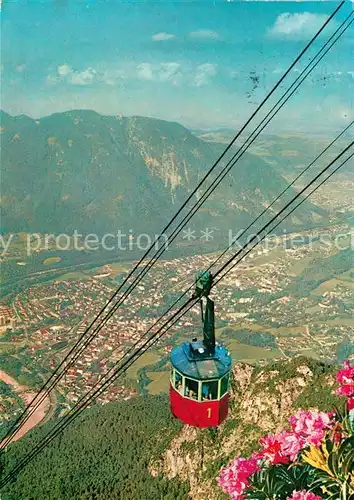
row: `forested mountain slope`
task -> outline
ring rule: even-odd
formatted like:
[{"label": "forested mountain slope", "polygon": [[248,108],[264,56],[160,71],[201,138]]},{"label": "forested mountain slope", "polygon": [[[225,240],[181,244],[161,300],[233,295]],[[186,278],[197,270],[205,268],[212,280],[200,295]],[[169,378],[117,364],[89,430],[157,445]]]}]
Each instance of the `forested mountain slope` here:
[{"label": "forested mountain slope", "polygon": [[[110,404],[88,410],[42,453],[33,461],[11,486],[1,492],[1,500],[31,499],[36,500],[92,500],[138,499],[151,500],[181,500],[187,498],[188,485],[176,479],[169,481],[162,477],[152,478],[148,468],[151,459],[164,451],[183,426],[170,417],[166,396],[155,397],[138,398],[119,404]],[[5,467],[8,471],[23,454],[29,452],[51,427],[51,422],[33,432],[25,438],[15,443],[4,456]]]},{"label": "forested mountain slope", "polygon": [[[102,116],[92,111],[71,111],[56,114],[37,120],[24,116],[12,117],[2,111],[1,117],[2,166],[0,203],[3,232],[41,232],[58,233],[76,230],[85,233],[95,232],[99,234],[118,230],[151,231],[161,230],[225,148],[222,144],[204,142],[177,123],[141,117]],[[216,226],[220,229],[241,227],[252,219],[283,190],[287,183],[273,168],[259,157],[246,153],[238,164],[225,179],[197,218],[196,224]],[[325,213],[307,201],[297,210],[296,215],[287,221],[287,226],[317,223]],[[227,162],[238,149],[233,149],[225,158]],[[295,192],[289,189],[287,200]]]},{"label": "forested mountain slope", "polygon": [[[49,446],[20,474],[15,482],[2,491],[2,500],[62,500],[71,499],[130,500],[187,499],[189,493],[194,500],[217,499],[225,498],[216,481],[219,469],[236,455],[249,453],[256,449],[259,437],[268,432],[277,432],[286,424],[290,415],[299,408],[316,408],[329,411],[340,401],[332,394],[335,368],[303,357],[288,361],[280,362],[262,368],[240,363],[235,366],[231,405],[228,420],[216,430],[205,429],[199,430],[182,425],[170,416],[167,395],[142,397],[122,403],[115,403],[89,409]],[[12,445],[4,455],[3,464],[7,473],[20,458],[32,448],[50,427],[51,422]]]}]

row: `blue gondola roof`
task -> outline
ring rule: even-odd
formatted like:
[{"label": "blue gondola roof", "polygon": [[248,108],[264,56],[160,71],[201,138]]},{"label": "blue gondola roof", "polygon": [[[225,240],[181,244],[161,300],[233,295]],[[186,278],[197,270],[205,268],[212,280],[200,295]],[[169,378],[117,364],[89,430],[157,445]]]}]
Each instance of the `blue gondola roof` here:
[{"label": "blue gondola roof", "polygon": [[[232,361],[230,356],[224,346],[217,344],[215,347],[215,352],[213,355],[197,358],[191,353],[191,342],[185,342],[171,351],[171,363],[178,371],[184,375],[195,379],[202,380],[221,378],[231,370],[232,366]],[[200,346],[204,346],[202,342],[199,342]]]}]

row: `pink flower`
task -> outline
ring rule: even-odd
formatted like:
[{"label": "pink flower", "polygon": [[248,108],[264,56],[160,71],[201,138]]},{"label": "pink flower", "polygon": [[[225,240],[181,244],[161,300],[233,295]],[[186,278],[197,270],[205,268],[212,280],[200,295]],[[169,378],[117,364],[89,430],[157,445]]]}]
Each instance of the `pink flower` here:
[{"label": "pink flower", "polygon": [[344,368],[338,371],[337,374],[337,382],[342,385],[345,384],[350,383],[354,383],[354,364],[352,367],[349,361],[348,360],[344,362]]},{"label": "pink flower", "polygon": [[284,431],[276,435],[271,434],[265,437],[260,439],[260,443],[263,447],[263,450],[257,455],[261,458],[268,460],[270,464],[277,464],[281,463],[285,464],[295,460],[298,454],[306,444],[306,441],[301,437],[299,437],[293,432]]},{"label": "pink flower", "polygon": [[260,469],[257,463],[257,457],[254,456],[249,459],[241,457],[234,459],[227,467],[223,467],[217,480],[222,489],[231,496],[232,499],[237,500],[242,500],[244,497],[244,493],[249,485],[249,477]]},{"label": "pink flower", "polygon": [[290,418],[290,422],[292,429],[296,436],[303,439],[306,444],[312,444],[316,446],[320,445],[326,434],[327,430],[332,428],[335,422],[333,421],[334,413],[314,412],[299,410],[296,415]]},{"label": "pink flower", "polygon": [[310,492],[308,492],[304,490],[300,491],[294,491],[291,497],[287,497],[287,500],[323,500],[322,497],[320,497]]},{"label": "pink flower", "polygon": [[344,396],[348,398],[348,408],[349,410],[353,409],[354,405],[354,401],[352,400],[354,396],[354,364],[352,367],[349,361],[344,361],[344,368],[338,371],[337,376],[337,381],[341,386],[336,390],[336,394]]},{"label": "pink flower", "polygon": [[281,444],[279,436],[271,434],[262,438],[261,438],[259,442],[263,446],[263,450],[259,453],[258,452],[258,457],[268,460],[272,464],[289,463],[289,457],[282,454]]},{"label": "pink flower", "polygon": [[307,445],[312,444],[318,447],[326,434],[327,430],[332,428],[334,424],[333,418],[335,414],[329,414],[321,412],[310,412],[301,410],[294,416],[290,420],[292,431],[284,431],[276,435],[271,434],[260,439],[260,443],[263,448],[258,454],[258,457],[266,460],[271,464],[284,464],[295,461],[300,451]]},{"label": "pink flower", "polygon": [[347,402],[348,410],[350,411],[354,409],[354,397],[350,397],[352,398],[349,398]]},{"label": "pink flower", "polygon": [[336,391],[338,395],[342,395],[347,397],[351,397],[354,396],[354,381],[353,384],[347,384],[343,385],[339,388]]},{"label": "pink flower", "polygon": [[281,441],[281,446],[283,454],[289,457],[290,461],[295,461],[299,452],[305,447],[306,443],[305,439],[303,437],[299,436],[292,432],[284,431],[278,435]]}]

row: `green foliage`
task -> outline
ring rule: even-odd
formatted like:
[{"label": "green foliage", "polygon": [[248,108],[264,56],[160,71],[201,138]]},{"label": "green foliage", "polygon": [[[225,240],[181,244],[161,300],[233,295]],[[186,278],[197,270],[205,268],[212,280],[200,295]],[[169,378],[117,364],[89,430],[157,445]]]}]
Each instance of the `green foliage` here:
[{"label": "green foliage", "polygon": [[245,499],[260,500],[276,500],[285,499],[288,495],[289,497],[294,490],[301,490],[306,488],[310,472],[310,467],[294,467],[290,469],[284,465],[276,465],[260,471],[254,474],[252,478],[252,485],[245,494]]},{"label": "green foliage", "polygon": [[228,339],[234,339],[243,344],[260,347],[270,347],[277,348],[276,337],[272,333],[268,332],[255,332],[251,330],[247,329],[243,329],[237,330],[230,328],[223,328],[223,335],[226,335]]},{"label": "green foliage", "polygon": [[339,445],[335,445],[332,440],[327,439],[320,449],[320,459],[316,453],[317,462],[314,462],[315,467],[312,468],[313,473],[310,485],[312,490],[325,493],[328,500],[349,500],[354,497],[354,434],[343,440]]},{"label": "green foliage", "polygon": [[332,407],[339,406],[343,407],[344,403],[343,398],[341,398],[335,394],[332,393],[328,386],[323,383],[323,378],[319,377],[310,384],[304,390],[299,396],[294,403],[294,406],[299,409],[308,408],[318,408],[323,411],[329,411],[334,408]]},{"label": "green foliage", "polygon": [[8,355],[0,355],[0,365],[1,369],[7,373],[12,376],[22,385],[26,385],[31,387],[31,388],[40,386],[43,382],[42,378],[37,373],[33,372],[32,362],[32,358],[22,352],[16,354],[16,356]]},{"label": "green foliage", "polygon": [[1,336],[1,340],[0,345],[1,347],[1,342],[8,342],[13,341],[15,340],[17,336],[23,335],[25,332],[22,328],[14,329],[7,328],[4,335],[3,333]]},{"label": "green foliage", "polygon": [[229,435],[236,429],[240,426],[240,420],[236,418],[228,418],[223,424],[221,434],[221,436],[227,436]]},{"label": "green foliage", "polygon": [[139,388],[139,393],[144,395],[148,394],[147,386],[152,382],[147,373],[148,372],[165,371],[163,370],[166,366],[169,371],[170,369],[170,363],[169,365],[170,360],[169,356],[165,356],[155,363],[155,364],[142,367],[138,372]]},{"label": "green foliage", "polygon": [[337,344],[337,359],[340,363],[348,359],[353,355],[354,355],[354,344],[351,339],[350,340],[347,336],[344,340]]},{"label": "green foliage", "polygon": [[[136,398],[123,403],[109,404],[102,407],[95,407],[87,411],[72,424],[39,455],[27,467],[18,477],[16,481],[6,487],[2,492],[2,500],[13,500],[30,498],[34,500],[105,499],[183,500],[187,498],[187,486],[177,480],[166,480],[160,476],[153,478],[149,471],[150,462],[167,448],[173,438],[181,428],[181,424],[169,415],[168,399],[164,396]],[[10,471],[21,458],[40,440],[53,424],[49,423],[12,445],[3,457],[5,473]]]},{"label": "green foliage", "polygon": [[19,404],[23,403],[23,402],[20,396],[15,392],[11,386],[0,380],[0,396],[9,397],[13,398]]},{"label": "green foliage", "polygon": [[[1,436],[5,435],[8,428],[11,424],[11,420],[8,420],[10,417],[16,415],[20,410],[24,409],[24,402],[22,398],[15,392],[11,386],[7,384],[0,380],[0,442],[1,440]],[[4,420],[4,411],[5,413],[6,420]]]},{"label": "green foliage", "polygon": [[324,259],[320,258],[314,260],[307,266],[299,277],[284,289],[284,294],[294,295],[298,297],[306,297],[322,283],[332,278],[349,270],[353,265],[353,252],[351,248],[347,248],[338,252],[335,256],[330,256]]},{"label": "green foliage", "polygon": [[285,363],[280,363],[276,361],[268,363],[265,367],[256,367],[254,371],[254,377],[261,372],[266,374],[271,372],[278,371],[278,380],[288,380],[286,379],[297,377],[299,374],[297,370],[299,367],[304,366],[308,367],[315,376],[327,375],[336,372],[337,367],[327,364],[323,362],[302,356],[298,356],[290,360]]}]

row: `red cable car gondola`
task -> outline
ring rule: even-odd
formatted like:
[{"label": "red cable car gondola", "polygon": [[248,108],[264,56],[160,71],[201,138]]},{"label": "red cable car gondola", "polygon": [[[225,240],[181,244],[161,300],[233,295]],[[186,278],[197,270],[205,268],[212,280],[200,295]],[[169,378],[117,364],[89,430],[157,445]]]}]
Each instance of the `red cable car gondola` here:
[{"label": "red cable car gondola", "polygon": [[208,271],[203,271],[197,276],[196,291],[196,296],[200,298],[203,326],[203,342],[193,338],[191,342],[186,342],[171,351],[170,409],[173,415],[184,423],[195,427],[216,427],[227,418],[229,397],[229,379],[232,366],[231,357],[225,348],[215,342],[214,302],[208,297],[212,283],[212,274]]}]

